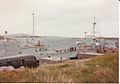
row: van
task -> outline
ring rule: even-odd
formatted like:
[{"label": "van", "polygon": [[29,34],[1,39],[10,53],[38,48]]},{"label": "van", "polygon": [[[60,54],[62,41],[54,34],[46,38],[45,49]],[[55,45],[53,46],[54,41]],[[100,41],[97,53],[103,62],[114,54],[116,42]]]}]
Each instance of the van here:
[{"label": "van", "polygon": [[14,68],[18,68],[22,66],[27,67],[35,67],[39,66],[39,59],[38,61],[34,55],[21,54],[23,55],[19,55],[4,57],[0,57],[0,67],[3,66],[13,66]]}]

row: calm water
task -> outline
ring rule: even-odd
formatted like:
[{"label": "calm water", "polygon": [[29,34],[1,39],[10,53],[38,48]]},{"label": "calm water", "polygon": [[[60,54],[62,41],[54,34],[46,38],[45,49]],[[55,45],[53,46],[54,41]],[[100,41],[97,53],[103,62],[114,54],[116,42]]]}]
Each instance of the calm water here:
[{"label": "calm water", "polygon": [[[41,51],[40,53],[40,51],[38,52],[37,53],[35,48],[30,48],[22,49],[21,47],[25,46],[27,44],[26,41],[27,40],[31,42],[32,42],[31,38],[25,39],[27,38],[15,38],[20,42],[15,42],[15,43],[0,41],[0,56],[4,56],[15,55],[19,54],[20,51],[23,54],[32,54],[36,56],[38,58],[46,57],[50,55],[51,56],[66,57],[76,56],[74,55],[77,54],[73,52],[67,53],[55,53],[55,51],[53,50],[58,49],[69,49],[70,47],[74,47],[76,46],[76,42],[82,42],[83,40],[84,39],[76,38],[66,38],[58,37],[60,38],[56,37],[43,37],[39,38],[35,38],[34,40],[36,40],[33,42],[37,42],[39,39],[41,43],[45,45],[48,51],[44,52]],[[116,40],[101,40],[101,44],[104,44],[102,43],[107,42],[110,48],[111,47],[115,47],[115,44]],[[91,39],[86,39],[86,42],[89,44],[93,43],[93,40]],[[17,46],[20,45],[20,47]]]}]

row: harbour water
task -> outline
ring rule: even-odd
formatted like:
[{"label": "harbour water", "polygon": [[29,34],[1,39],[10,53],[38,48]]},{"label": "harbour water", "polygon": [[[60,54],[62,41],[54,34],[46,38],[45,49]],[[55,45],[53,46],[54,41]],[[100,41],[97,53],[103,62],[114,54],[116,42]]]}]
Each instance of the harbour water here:
[{"label": "harbour water", "polygon": [[[13,36],[9,37],[11,36],[8,37],[14,39],[14,40],[7,41],[1,40],[0,41],[0,55],[1,57],[13,55],[24,54],[30,54],[35,55],[38,59],[40,58],[49,57],[47,56],[63,57],[67,58],[68,57],[72,57],[76,56],[76,52],[64,52],[58,53],[60,52],[55,52],[55,50],[69,49],[71,47],[76,47],[76,42],[80,42],[84,41],[84,38],[74,38],[58,37],[51,37],[47,36],[49,37],[46,36],[34,38],[34,41],[30,38],[19,36],[21,37]],[[115,42],[119,39],[111,39],[107,40],[101,39],[101,44],[105,45],[104,44],[106,41],[108,46],[108,47],[112,47],[113,49],[115,46]],[[36,41],[40,41],[40,43],[44,45],[44,49],[43,47],[41,50],[37,47],[32,47],[34,46],[30,44],[34,44],[38,42]],[[90,38],[86,39],[86,42],[89,44],[91,44],[93,40],[94,39],[88,39]],[[29,41],[29,43],[25,42],[28,41]]]}]

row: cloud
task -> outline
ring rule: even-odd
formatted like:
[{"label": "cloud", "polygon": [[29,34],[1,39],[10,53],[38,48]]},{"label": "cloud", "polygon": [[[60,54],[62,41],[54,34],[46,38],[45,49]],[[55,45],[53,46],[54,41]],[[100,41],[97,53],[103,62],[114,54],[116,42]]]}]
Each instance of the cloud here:
[{"label": "cloud", "polygon": [[[78,36],[82,37],[84,32],[85,31],[89,31],[92,29],[92,25],[94,13],[95,13],[97,24],[98,22],[97,27],[99,31],[101,31],[104,36],[118,36],[118,7],[118,2],[114,0],[0,0],[0,23],[1,21],[0,26],[2,31],[7,30],[8,30],[9,33],[27,33],[31,34],[32,32],[32,13],[34,10],[35,14],[35,31],[37,35],[51,35],[56,36],[54,35],[61,36],[74,36],[78,37]],[[103,28],[110,28],[108,29],[111,31],[107,32],[107,29],[103,30]],[[112,28],[116,28],[115,29],[113,32]],[[101,27],[102,25],[102,29]],[[114,31],[114,35],[113,33]]]}]

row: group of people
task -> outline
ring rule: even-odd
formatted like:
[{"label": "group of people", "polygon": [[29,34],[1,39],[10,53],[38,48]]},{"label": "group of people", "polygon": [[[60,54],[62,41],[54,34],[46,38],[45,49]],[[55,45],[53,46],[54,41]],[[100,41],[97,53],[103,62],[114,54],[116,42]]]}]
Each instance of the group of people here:
[{"label": "group of people", "polygon": [[76,51],[77,50],[76,47],[70,47],[69,51],[72,52],[72,51]]}]

